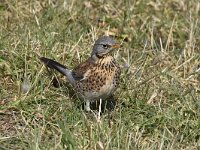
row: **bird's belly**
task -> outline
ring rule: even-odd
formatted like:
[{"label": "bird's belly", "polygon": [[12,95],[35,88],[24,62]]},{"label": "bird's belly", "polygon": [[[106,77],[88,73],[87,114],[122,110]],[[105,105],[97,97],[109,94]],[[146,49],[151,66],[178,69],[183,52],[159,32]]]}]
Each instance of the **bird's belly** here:
[{"label": "bird's belly", "polygon": [[116,90],[120,73],[117,69],[119,68],[115,67],[114,68],[106,70],[102,70],[98,71],[99,70],[94,71],[88,76],[83,80],[79,81],[78,84],[77,88],[82,98],[85,100],[95,101],[100,99],[105,99],[111,95]]},{"label": "bird's belly", "polygon": [[97,90],[96,88],[92,89],[88,91],[84,91],[83,94],[82,93],[84,99],[89,99],[91,101],[95,101],[101,99],[99,98],[104,99],[105,99],[113,93],[116,89],[116,87],[112,80],[107,80],[106,83]]},{"label": "bird's belly", "polygon": [[112,93],[113,92],[115,91],[115,88],[110,89],[112,88],[110,87],[106,87],[100,91],[92,91],[84,92],[84,94],[83,99],[88,100],[89,99],[91,101],[95,101],[101,99],[103,100],[110,96]]},{"label": "bird's belly", "polygon": [[107,81],[107,83],[101,87],[100,91],[98,92],[101,93],[103,95],[109,95],[115,91],[116,89],[115,84],[114,86],[113,81]]}]

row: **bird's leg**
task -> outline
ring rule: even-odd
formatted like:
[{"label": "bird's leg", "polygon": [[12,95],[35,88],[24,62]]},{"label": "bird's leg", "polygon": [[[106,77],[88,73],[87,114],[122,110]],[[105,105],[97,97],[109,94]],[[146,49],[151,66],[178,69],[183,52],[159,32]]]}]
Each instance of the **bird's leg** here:
[{"label": "bird's leg", "polygon": [[90,110],[91,112],[90,105],[90,101],[88,100],[86,100],[85,110],[89,112]]}]

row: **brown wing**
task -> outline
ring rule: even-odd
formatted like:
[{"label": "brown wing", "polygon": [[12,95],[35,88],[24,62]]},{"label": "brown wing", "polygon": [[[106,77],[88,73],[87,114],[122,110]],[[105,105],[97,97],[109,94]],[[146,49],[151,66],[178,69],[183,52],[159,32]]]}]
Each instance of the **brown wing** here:
[{"label": "brown wing", "polygon": [[92,58],[88,58],[85,62],[81,63],[76,67],[73,69],[72,74],[73,78],[76,80],[82,80],[84,78],[84,74],[95,65],[94,59],[93,61]]}]

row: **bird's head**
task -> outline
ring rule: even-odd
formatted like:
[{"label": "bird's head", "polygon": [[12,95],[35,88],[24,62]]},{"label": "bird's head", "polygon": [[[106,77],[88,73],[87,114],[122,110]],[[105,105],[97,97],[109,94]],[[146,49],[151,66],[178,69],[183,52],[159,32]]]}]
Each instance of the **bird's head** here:
[{"label": "bird's head", "polygon": [[94,57],[100,58],[109,53],[113,51],[114,49],[122,47],[121,46],[120,44],[116,44],[116,43],[112,37],[108,36],[102,36],[104,37],[99,37],[101,38],[97,39],[93,47],[92,54],[91,52],[91,57],[95,58]]}]

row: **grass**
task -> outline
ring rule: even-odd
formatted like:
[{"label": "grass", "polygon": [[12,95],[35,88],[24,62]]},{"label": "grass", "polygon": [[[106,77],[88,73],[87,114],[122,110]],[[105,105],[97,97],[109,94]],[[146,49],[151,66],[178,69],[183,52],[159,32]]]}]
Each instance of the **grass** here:
[{"label": "grass", "polygon": [[[200,143],[200,27],[200,2],[196,0],[185,1],[179,0],[155,1],[151,0],[125,1],[121,0],[105,1],[57,0],[31,1],[16,0],[10,1],[2,0],[0,4],[0,109],[0,149],[200,149]],[[50,74],[39,60],[38,56],[45,56],[56,60],[72,68],[89,56],[93,42],[100,36],[105,34],[115,36],[117,41],[123,43],[123,48],[115,53],[116,58],[123,68],[123,72],[121,76],[121,85],[115,95],[117,103],[116,108],[112,113],[112,117],[110,121],[111,127],[109,127],[109,117],[107,113],[102,113],[100,123],[93,114],[88,114],[80,108],[81,103],[76,97],[70,98],[70,89],[62,86],[66,81],[62,76],[56,73]],[[55,75],[62,85],[57,88],[51,85]]]}]

